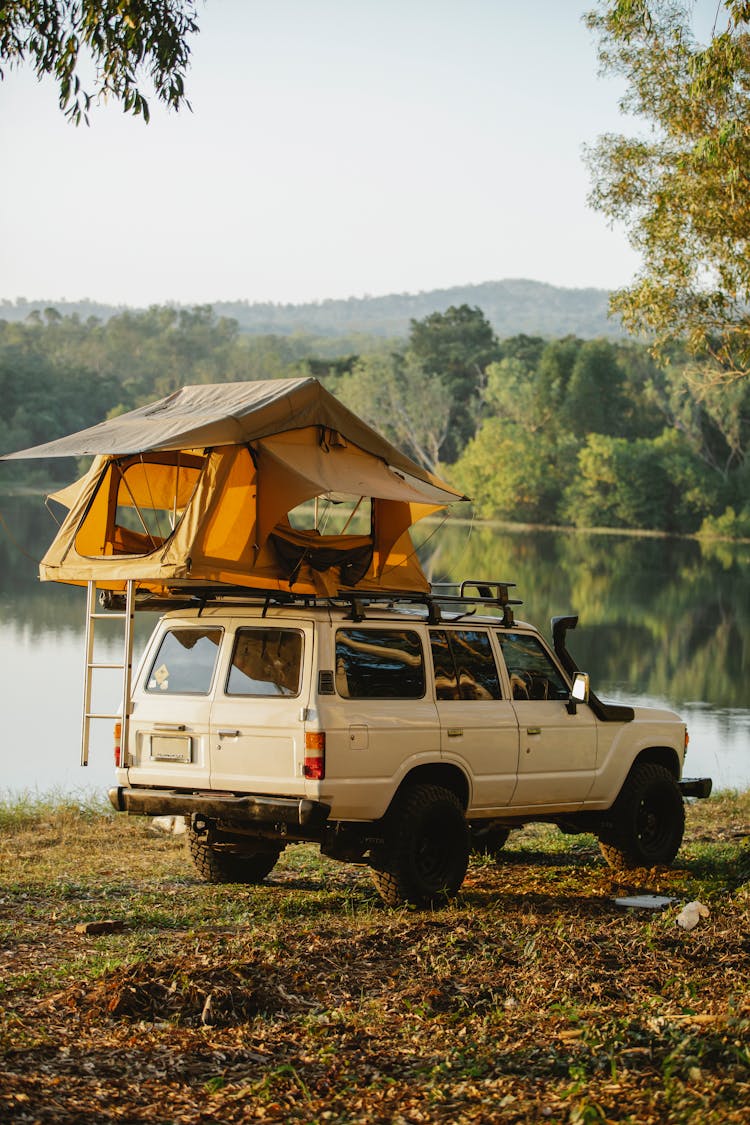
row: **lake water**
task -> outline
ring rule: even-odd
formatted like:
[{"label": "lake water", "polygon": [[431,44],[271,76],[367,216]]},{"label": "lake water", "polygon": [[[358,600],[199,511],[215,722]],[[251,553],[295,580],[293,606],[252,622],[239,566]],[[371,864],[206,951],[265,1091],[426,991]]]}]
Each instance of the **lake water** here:
[{"label": "lake water", "polygon": [[[750,788],[750,547],[648,537],[514,530],[458,522],[420,529],[422,560],[433,581],[478,578],[514,581],[523,604],[516,614],[548,630],[551,615],[578,612],[581,621],[567,642],[580,667],[589,672],[596,692],[607,699],[672,707],[687,720],[691,739],[685,774],[713,776],[715,788]],[[0,525],[0,670],[2,674],[2,727],[0,791],[104,792],[113,782],[110,721],[96,724],[89,767],[78,766],[83,666],[84,591],[37,581],[36,563],[56,531],[40,497],[0,497],[0,510],[12,536]],[[119,690],[113,680],[95,704],[103,710],[115,709]],[[137,629],[137,649],[145,642],[155,618],[143,613]],[[114,639],[100,651],[118,654]]]}]

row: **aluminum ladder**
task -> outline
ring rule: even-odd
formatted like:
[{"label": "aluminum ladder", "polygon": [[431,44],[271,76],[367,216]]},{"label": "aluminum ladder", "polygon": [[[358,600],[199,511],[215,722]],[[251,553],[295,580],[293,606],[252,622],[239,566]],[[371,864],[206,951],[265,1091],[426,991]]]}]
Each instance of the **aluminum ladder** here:
[{"label": "aluminum ladder", "polygon": [[[85,636],[85,668],[81,736],[81,766],[88,766],[91,729],[92,721],[106,719],[120,721],[121,763],[125,762],[130,711],[130,698],[134,636],[135,582],[129,579],[126,583],[124,611],[112,611],[102,612],[97,610],[97,585],[95,581],[87,582],[87,594]],[[105,713],[92,711],[94,673],[99,669],[118,670],[122,673],[121,709],[117,712]],[[98,620],[118,620],[124,622],[123,655],[121,662],[103,662],[95,659],[95,627]]]}]

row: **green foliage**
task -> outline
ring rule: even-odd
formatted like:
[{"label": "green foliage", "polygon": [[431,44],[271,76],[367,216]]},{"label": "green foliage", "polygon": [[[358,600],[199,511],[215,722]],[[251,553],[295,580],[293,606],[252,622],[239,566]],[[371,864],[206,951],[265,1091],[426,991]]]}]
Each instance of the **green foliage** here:
[{"label": "green foliage", "polygon": [[732,539],[750,539],[750,504],[746,504],[739,513],[731,506],[727,507],[721,515],[708,516],[703,520],[698,534],[703,538]]},{"label": "green foliage", "polygon": [[559,395],[562,391],[562,422],[571,433],[580,439],[589,433],[610,434],[626,429],[625,420],[628,406],[624,392],[624,373],[618,362],[615,346],[604,340],[592,340],[584,343],[578,348],[569,376],[565,381],[558,379]]},{"label": "green foliage", "polygon": [[469,444],[452,473],[452,481],[474,500],[475,509],[481,517],[499,516],[507,520],[547,524],[556,522],[558,508],[565,484],[575,465],[576,442],[567,434],[555,442],[543,433],[532,438],[524,428],[492,417]]},{"label": "green foliage", "polygon": [[[549,341],[521,334],[498,343],[479,310],[455,309],[413,325],[415,347],[398,348],[371,338],[334,340],[290,335],[242,336],[236,322],[203,305],[191,309],[155,306],[142,312],[126,311],[105,321],[61,315],[52,307],[21,322],[0,321],[0,453],[27,447],[77,430],[169,394],[186,384],[314,375],[389,440],[431,470],[451,476],[455,484],[473,498],[479,515],[520,521],[693,532],[721,518],[721,535],[742,533],[742,518],[721,517],[727,507],[742,514],[750,483],[746,453],[750,439],[750,382],[719,388],[689,381],[684,352],[673,346],[667,363],[657,363],[643,345],[570,337]],[[74,463],[56,461],[3,463],[2,479],[44,484],[69,480],[78,473]],[[445,450],[452,444],[462,455],[446,469]]]},{"label": "green foliage", "polygon": [[750,369],[750,209],[746,187],[750,171],[750,42],[747,31],[748,8],[745,0],[724,0],[716,5],[709,42],[699,42],[693,27],[697,6],[684,0],[606,0],[587,16],[587,22],[600,36],[599,56],[604,69],[622,76],[627,84],[622,109],[649,125],[647,137],[603,136],[588,155],[593,178],[592,204],[610,219],[623,223],[644,264],[633,285],[615,294],[612,304],[632,331],[653,334],[661,347],[673,340],[686,340],[692,353],[713,358],[712,368],[701,373],[712,382],[744,377]]},{"label": "green foliage", "polygon": [[[78,0],[9,0],[0,6],[0,63],[18,65],[29,62],[38,78],[50,76],[57,82],[60,108],[75,125],[86,120],[94,98],[114,98],[126,111],[149,120],[149,105],[142,92],[142,74],[147,73],[158,99],[173,110],[188,104],[183,82],[190,55],[188,37],[198,30],[195,0],[105,0],[83,3]],[[91,93],[82,84],[81,71],[85,74],[89,56],[96,67]]]},{"label": "green foliage", "polygon": [[578,472],[567,490],[563,510],[569,521],[580,527],[602,526],[673,531],[696,531],[710,504],[712,482],[690,451],[684,439],[674,431],[665,431],[659,438],[629,440],[591,432],[578,457]]},{"label": "green foliage", "polygon": [[441,447],[446,438],[453,401],[448,388],[441,379],[428,377],[416,356],[410,351],[404,356],[393,353],[381,352],[361,357],[337,385],[337,393],[343,402],[396,445],[433,472],[438,470]]},{"label": "green foliage", "polygon": [[546,343],[523,336],[501,343],[502,359],[488,367],[482,406],[486,420],[453,469],[454,480],[475,500],[476,510],[483,516],[591,526],[695,532],[705,517],[720,512],[726,504],[746,494],[745,450],[750,434],[750,385],[738,383],[726,389],[691,383],[687,377],[684,354],[674,347],[668,365],[655,362],[644,346],[570,337]]}]

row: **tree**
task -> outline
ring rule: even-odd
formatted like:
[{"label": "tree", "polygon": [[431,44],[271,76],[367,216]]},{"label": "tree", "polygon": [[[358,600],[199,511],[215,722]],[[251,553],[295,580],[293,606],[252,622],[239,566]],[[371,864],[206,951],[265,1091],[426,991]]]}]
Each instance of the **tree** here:
[{"label": "tree", "polygon": [[565,434],[557,442],[541,431],[535,434],[495,416],[489,419],[469,443],[452,471],[451,480],[473,500],[476,511],[483,518],[498,517],[509,521],[548,524],[557,522],[558,508],[565,486],[574,470],[577,446],[574,440]]},{"label": "tree", "polygon": [[438,379],[447,387],[452,400],[449,428],[440,450],[440,459],[444,462],[453,462],[476,430],[479,396],[484,384],[486,367],[493,361],[501,358],[494,330],[480,309],[463,305],[449,308],[443,313],[434,313],[421,320],[411,320],[409,350],[431,381]]},{"label": "tree", "polygon": [[628,411],[628,405],[624,393],[624,374],[618,362],[616,347],[607,340],[589,340],[581,345],[567,383],[563,405],[563,420],[568,430],[580,438],[591,432],[614,435],[622,434]]},{"label": "tree", "polygon": [[403,449],[430,471],[437,472],[439,468],[439,452],[447,432],[451,408],[451,399],[447,386],[428,377],[413,353],[407,352],[405,357],[384,353],[376,353],[362,357],[356,362],[350,375],[344,376],[338,385],[337,392],[347,406],[386,436],[393,444]]},{"label": "tree", "polygon": [[642,269],[631,286],[614,294],[612,304],[632,331],[653,334],[657,347],[684,337],[692,353],[712,357],[711,379],[721,382],[746,377],[750,369],[750,33],[750,4],[745,0],[718,0],[710,12],[716,17],[707,43],[700,42],[693,28],[697,6],[684,0],[607,0],[586,16],[588,25],[599,35],[602,69],[622,75],[628,84],[620,108],[648,122],[651,131],[647,137],[603,136],[588,155],[593,177],[592,204],[612,220],[625,223],[631,243],[643,255]]},{"label": "tree", "polygon": [[[0,5],[0,80],[3,76],[2,64],[13,66],[29,63],[38,77],[51,76],[57,81],[60,108],[75,125],[86,120],[94,98],[112,98],[122,104],[124,110],[149,120],[149,105],[142,92],[143,74],[148,74],[158,99],[173,110],[189,104],[185,96],[184,79],[190,55],[188,37],[198,30],[195,0],[8,0]],[[91,59],[96,70],[92,86],[80,76]]]}]

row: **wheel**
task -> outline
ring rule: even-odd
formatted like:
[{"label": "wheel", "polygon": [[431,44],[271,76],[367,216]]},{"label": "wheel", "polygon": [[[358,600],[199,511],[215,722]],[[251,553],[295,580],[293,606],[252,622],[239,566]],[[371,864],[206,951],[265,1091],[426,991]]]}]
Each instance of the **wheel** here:
[{"label": "wheel", "polygon": [[452,791],[436,785],[420,784],[408,788],[399,794],[386,817],[384,847],[373,863],[373,879],[383,900],[389,905],[408,903],[420,907],[441,905],[456,895],[465,877],[470,849],[469,831],[460,801]]},{"label": "wheel", "polygon": [[494,825],[490,824],[484,828],[480,825],[472,826],[470,835],[471,843],[471,849],[474,854],[496,858],[504,847],[510,835],[510,829]]},{"label": "wheel", "polygon": [[649,867],[672,864],[683,839],[685,817],[683,799],[674,777],[666,767],[651,763],[644,763],[633,767],[599,832],[600,850],[611,867]]},{"label": "wheel", "polygon": [[213,883],[236,883],[251,884],[260,883],[270,872],[278,860],[282,848],[277,847],[261,848],[241,854],[221,850],[207,842],[206,838],[188,828],[188,846],[191,858],[197,871],[205,881]]}]

